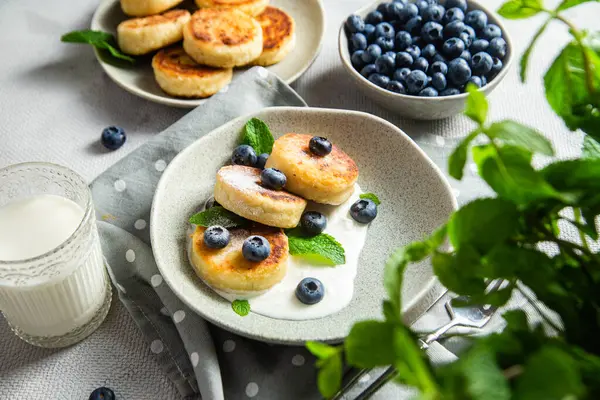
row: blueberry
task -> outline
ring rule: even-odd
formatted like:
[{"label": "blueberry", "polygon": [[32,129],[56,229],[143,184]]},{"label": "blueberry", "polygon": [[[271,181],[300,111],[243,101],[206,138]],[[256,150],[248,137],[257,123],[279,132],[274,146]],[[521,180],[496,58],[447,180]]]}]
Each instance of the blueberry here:
[{"label": "blueberry", "polygon": [[414,58],[407,52],[400,52],[396,54],[395,64],[397,68],[400,68],[411,67],[414,61]]},{"label": "blueberry", "polygon": [[507,44],[505,40],[500,37],[496,37],[491,40],[487,51],[492,57],[496,57],[502,60],[506,55]]},{"label": "blueberry", "polygon": [[497,37],[501,37],[502,36],[502,32],[500,28],[497,25],[493,24],[489,24],[482,30],[481,35],[484,39],[491,40]]},{"label": "blueberry", "polygon": [[458,38],[462,40],[465,45],[466,48],[468,48],[471,46],[472,42],[472,40],[468,32],[464,31],[459,34]]},{"label": "blueberry", "polygon": [[370,43],[374,41],[376,39],[375,34],[375,26],[371,24],[366,24],[364,29],[362,33],[366,36],[368,42]]},{"label": "blueberry", "polygon": [[472,57],[471,53],[467,50],[464,50],[459,57],[460,58],[464,59],[468,63],[470,64],[472,59]]},{"label": "blueberry", "polygon": [[362,56],[363,62],[366,64],[370,64],[374,63],[377,58],[382,55],[382,51],[381,47],[375,44],[370,44],[364,52]]},{"label": "blueberry", "polygon": [[419,47],[414,45],[410,45],[405,51],[406,53],[410,54],[413,59],[413,60],[419,57],[420,57],[421,51]]},{"label": "blueberry", "polygon": [[376,74],[378,70],[375,64],[369,64],[367,65],[361,69],[360,73],[363,77],[368,78],[370,75],[375,74]]},{"label": "blueberry", "polygon": [[497,76],[500,71],[501,71],[503,67],[503,63],[502,62],[499,58],[495,57],[493,59],[493,63],[492,68],[488,76],[488,80],[490,80]]},{"label": "blueberry", "polygon": [[411,72],[410,68],[401,68],[396,70],[394,73],[393,78],[394,80],[399,82],[406,86],[406,79]]},{"label": "blueberry", "polygon": [[408,0],[391,0],[395,3],[402,5],[402,6],[406,6],[409,2]]},{"label": "blueberry", "polygon": [[269,155],[268,153],[265,153],[258,155],[257,160],[255,167],[260,169],[264,169],[266,163],[269,157]]},{"label": "blueberry", "polygon": [[472,84],[476,86],[477,88],[481,88],[483,85],[482,79],[478,76],[472,76],[467,82],[467,84]]},{"label": "blueberry", "polygon": [[455,8],[451,8],[446,11],[443,20],[443,24],[447,24],[454,21],[464,21],[465,16],[463,11],[459,8],[457,7],[453,7]]},{"label": "blueberry", "polygon": [[479,52],[472,56],[471,64],[472,72],[478,75],[483,75],[487,74],[491,71],[493,63],[492,57],[488,53],[484,52]]},{"label": "blueberry", "polygon": [[482,87],[486,86],[488,82],[487,83],[487,78],[484,76],[480,76],[479,78],[481,79],[482,83]]},{"label": "blueberry", "polygon": [[457,95],[461,93],[458,89],[454,88],[448,88],[440,92],[440,96],[450,96]]},{"label": "blueberry", "polygon": [[375,41],[375,44],[379,46],[381,48],[382,52],[386,52],[390,51],[394,49],[394,40],[392,39],[382,37],[378,37]]},{"label": "blueberry", "polygon": [[357,15],[352,15],[347,18],[347,19],[345,23],[346,30],[350,33],[356,33],[361,32],[364,30],[365,24],[361,17]]},{"label": "blueberry", "polygon": [[380,3],[377,8],[376,11],[381,12],[385,19],[387,12],[387,8],[390,3]]},{"label": "blueberry", "polygon": [[421,30],[421,36],[425,42],[432,43],[430,42],[435,42],[443,38],[443,26],[436,22],[431,21],[424,24]]},{"label": "blueberry", "polygon": [[474,10],[467,13],[465,17],[465,23],[475,29],[475,31],[481,31],[485,28],[486,24],[487,26],[488,18],[484,11],[479,10]]},{"label": "blueberry", "polygon": [[111,126],[106,128],[102,131],[101,138],[101,142],[104,147],[110,150],[116,150],[120,148],[124,144],[126,140],[126,136],[125,132],[122,128],[115,126]]},{"label": "blueberry", "polygon": [[422,36],[413,36],[412,39],[412,45],[422,48],[426,44],[422,38],[420,37]]},{"label": "blueberry", "polygon": [[242,254],[245,259],[249,261],[255,262],[259,262],[264,260],[268,258],[270,254],[271,250],[271,246],[267,239],[261,236],[254,235],[247,238],[244,242],[242,248]]},{"label": "blueberry", "polygon": [[464,59],[460,58],[456,58],[449,63],[448,68],[448,72],[447,77],[450,82],[457,86],[464,85],[468,80],[471,76],[471,70],[468,64]]},{"label": "blueberry", "polygon": [[436,53],[433,57],[431,61],[434,62],[441,62],[446,63],[446,58],[441,54],[440,53]]},{"label": "blueberry", "polygon": [[419,14],[419,10],[417,6],[413,3],[409,3],[402,8],[398,19],[403,22],[406,22],[415,17]]},{"label": "blueberry", "polygon": [[395,50],[399,51],[403,51],[404,50],[412,44],[412,39],[411,34],[405,31],[400,31],[396,34],[395,39]]},{"label": "blueberry", "polygon": [[320,156],[325,156],[331,153],[333,147],[331,142],[327,138],[315,136],[310,139],[309,144],[309,148],[311,152],[315,155]]},{"label": "blueberry", "polygon": [[206,210],[216,206],[220,206],[220,204],[211,196],[206,202],[204,208]]},{"label": "blueberry", "polygon": [[417,35],[420,31],[422,26],[422,17],[418,16],[411,18],[407,23],[406,21],[405,30],[412,34],[413,35]]},{"label": "blueberry", "polygon": [[296,296],[300,302],[308,305],[312,305],[318,303],[323,299],[324,295],[324,287],[321,281],[315,278],[308,277],[303,279],[298,285],[295,291]]},{"label": "blueberry", "polygon": [[426,58],[420,57],[414,61],[412,68],[415,70],[419,70],[422,71],[426,73],[428,69],[429,65],[429,63]]},{"label": "blueberry", "polygon": [[377,66],[378,70],[379,73],[388,76],[390,76],[394,73],[395,69],[395,59],[390,56],[386,55],[382,55],[376,60],[375,65]]},{"label": "blueberry", "polygon": [[353,33],[351,37],[351,44],[354,51],[359,50],[364,50],[367,48],[368,44],[367,39],[365,35],[361,33]]},{"label": "blueberry", "polygon": [[437,52],[435,45],[431,44],[428,44],[424,47],[423,48],[421,52],[421,56],[429,60],[430,60],[434,57]]},{"label": "blueberry", "polygon": [[300,222],[302,228],[304,232],[310,235],[314,236],[319,234],[323,232],[327,225],[327,220],[325,216],[321,213],[316,211],[307,211],[302,214]]},{"label": "blueberry", "polygon": [[428,78],[426,74],[422,71],[418,70],[413,70],[406,78],[406,84],[409,94],[416,94],[426,87],[428,83]]},{"label": "blueberry", "polygon": [[381,37],[383,37],[387,39],[393,39],[395,35],[395,31],[392,25],[386,22],[383,22],[377,25],[376,24],[375,36],[376,38]]},{"label": "blueberry", "polygon": [[234,149],[231,159],[232,164],[237,165],[250,166],[254,166],[257,161],[257,156],[255,150],[251,146],[247,145],[240,145]]},{"label": "blueberry", "polygon": [[369,81],[378,86],[382,88],[386,88],[390,80],[388,76],[381,74],[377,73],[370,76],[368,77]]},{"label": "blueberry", "polygon": [[206,247],[213,249],[223,249],[229,244],[230,240],[230,235],[229,231],[225,228],[221,226],[211,226],[205,230],[203,238],[204,243]]},{"label": "blueberry", "polygon": [[379,11],[372,11],[367,15],[365,19],[365,23],[369,24],[376,25],[384,21],[384,17],[382,13]]},{"label": "blueberry", "polygon": [[471,38],[471,41],[474,41],[476,38],[476,33],[474,29],[471,26],[465,25],[464,30],[465,31],[468,33]]},{"label": "blueberry", "polygon": [[445,75],[440,72],[435,72],[431,77],[431,83],[432,87],[439,91],[446,89],[447,83]]},{"label": "blueberry", "polygon": [[415,4],[418,9],[418,14],[423,17],[423,14],[430,4],[429,3],[427,0],[419,0],[415,2]]},{"label": "blueberry", "polygon": [[432,63],[429,69],[430,73],[434,74],[437,73],[441,73],[446,76],[448,69],[448,68],[446,63],[441,61],[437,61],[433,63]]},{"label": "blueberry", "polygon": [[455,58],[461,55],[461,54],[465,49],[465,45],[463,41],[458,38],[450,38],[443,43],[442,50],[443,54],[450,58]]},{"label": "blueberry", "polygon": [[469,50],[473,53],[477,53],[482,51],[486,51],[489,46],[489,41],[484,39],[478,39],[474,41],[473,42]]},{"label": "blueberry", "polygon": [[393,51],[389,51],[384,54],[385,55],[392,58],[394,61],[396,57],[396,53]]},{"label": "blueberry", "polygon": [[461,33],[465,31],[465,24],[461,21],[456,20],[449,23],[445,26],[443,31],[444,35],[445,38],[449,38],[458,37]]},{"label": "blueberry", "polygon": [[439,5],[431,5],[426,9],[424,10],[423,15],[423,21],[429,22],[430,21],[437,22],[441,22],[442,21],[445,14],[445,10],[443,6]]},{"label": "blueberry", "polygon": [[418,96],[425,97],[437,97],[438,95],[438,91],[432,87],[426,87],[418,93]]},{"label": "blueberry", "polygon": [[284,173],[277,169],[273,168],[267,168],[262,170],[260,175],[261,177],[261,182],[264,187],[275,190],[279,190],[283,188],[287,184],[287,179]]},{"label": "blueberry", "polygon": [[402,12],[403,7],[405,6],[399,3],[394,2],[390,4],[389,4],[387,8],[387,15],[389,20],[400,20],[400,15]]},{"label": "blueberry", "polygon": [[406,90],[404,86],[401,82],[393,80],[391,80],[386,87],[386,89],[392,92],[401,94],[405,94]]},{"label": "blueberry", "polygon": [[363,57],[364,50],[357,50],[352,54],[351,59],[352,65],[358,70],[362,69],[363,68],[365,64],[362,57]]},{"label": "blueberry", "polygon": [[446,0],[445,5],[446,8],[458,8],[465,13],[467,10],[467,0]]},{"label": "blueberry", "polygon": [[115,400],[116,398],[114,392],[110,389],[105,387],[101,387],[96,389],[90,394],[89,400]]},{"label": "blueberry", "polygon": [[[350,209],[350,214],[354,220],[360,223],[366,224],[374,220],[377,215],[377,206],[372,200],[368,199],[360,199],[353,204]],[[414,71],[417,72],[422,72],[420,71]]]}]

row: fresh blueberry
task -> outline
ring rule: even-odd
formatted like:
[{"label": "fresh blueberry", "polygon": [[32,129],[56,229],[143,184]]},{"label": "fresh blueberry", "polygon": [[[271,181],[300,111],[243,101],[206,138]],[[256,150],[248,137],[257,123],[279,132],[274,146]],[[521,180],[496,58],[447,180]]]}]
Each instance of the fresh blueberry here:
[{"label": "fresh blueberry", "polygon": [[264,187],[275,190],[279,190],[283,188],[287,183],[287,179],[284,173],[277,169],[273,168],[267,168],[262,170],[260,175],[261,177],[261,182]]},{"label": "fresh blueberry", "polygon": [[368,47],[368,42],[366,36],[362,33],[353,33],[351,37],[351,44],[354,51],[359,50],[364,50]]},{"label": "fresh blueberry", "polygon": [[422,36],[413,36],[412,39],[412,45],[416,46],[420,48],[424,47],[426,43],[424,41],[421,37]]},{"label": "fresh blueberry", "polygon": [[467,12],[467,0],[446,0],[445,5],[445,7],[449,9],[452,8],[458,8],[465,13]]},{"label": "fresh blueberry", "polygon": [[410,68],[414,62],[414,58],[407,52],[400,52],[396,54],[395,64],[397,68]]},{"label": "fresh blueberry", "polygon": [[428,78],[424,71],[417,70],[413,70],[406,78],[406,84],[409,94],[416,94],[426,87],[428,83]]},{"label": "fresh blueberry", "polygon": [[423,14],[430,4],[429,3],[427,0],[419,0],[415,2],[415,4],[418,9],[418,14],[423,17]]},{"label": "fresh blueberry", "polygon": [[478,78],[480,78],[482,83],[482,87],[486,86],[488,82],[487,83],[487,78],[485,76],[481,76]]},{"label": "fresh blueberry", "polygon": [[460,33],[458,37],[460,39],[464,42],[466,48],[468,48],[471,46],[472,42],[472,40],[468,32],[464,31]]},{"label": "fresh blueberry", "polygon": [[367,65],[361,69],[360,73],[363,77],[368,78],[370,75],[375,74],[379,71],[375,65],[376,64],[369,64]]},{"label": "fresh blueberry", "polygon": [[460,90],[459,90],[455,88],[448,88],[440,92],[440,96],[450,96],[457,95],[461,93]]},{"label": "fresh blueberry", "polygon": [[410,45],[405,51],[406,53],[410,54],[413,59],[413,60],[417,58],[421,55],[421,50],[418,46],[414,45]]},{"label": "fresh blueberry", "polygon": [[315,155],[320,156],[325,156],[331,153],[333,147],[331,142],[325,137],[314,136],[310,139],[309,144],[309,148],[311,152]]},{"label": "fresh blueberry", "polygon": [[476,86],[477,88],[481,88],[483,85],[481,78],[478,76],[471,76],[471,77],[467,82],[467,84],[472,84]]},{"label": "fresh blueberry", "polygon": [[105,387],[101,387],[96,389],[90,394],[89,400],[115,400],[116,398],[114,392],[110,389]]},{"label": "fresh blueberry", "polygon": [[109,126],[102,131],[101,138],[101,142],[104,147],[110,150],[116,150],[120,148],[124,144],[126,140],[126,136],[125,132],[122,128],[115,126]]},{"label": "fresh blueberry", "polygon": [[[350,209],[350,214],[354,220],[360,223],[367,224],[374,220],[377,215],[377,206],[372,200],[368,199],[360,199],[353,204]],[[421,72],[420,70],[415,72]]]},{"label": "fresh blueberry", "polygon": [[374,84],[382,88],[386,88],[390,80],[388,76],[381,74],[377,73],[370,76],[369,76],[368,80]]},{"label": "fresh blueberry", "polygon": [[423,57],[418,57],[414,62],[412,68],[415,70],[419,70],[425,72],[426,74],[429,66],[429,62]]},{"label": "fresh blueberry", "polygon": [[437,52],[435,45],[431,44],[428,44],[424,47],[423,48],[421,52],[421,56],[426,58],[426,59],[430,60],[434,57]]},{"label": "fresh blueberry", "polygon": [[448,69],[448,68],[446,63],[441,61],[436,61],[431,64],[429,71],[433,74],[437,73],[441,73],[446,76]]},{"label": "fresh blueberry", "polygon": [[497,25],[493,24],[489,24],[482,30],[481,35],[484,39],[491,40],[497,37],[501,37],[502,36],[502,32],[500,28]]},{"label": "fresh blueberry", "polygon": [[204,208],[206,210],[207,210],[216,206],[220,206],[221,205],[217,202],[216,201],[212,195],[206,202]]},{"label": "fresh blueberry", "polygon": [[229,244],[230,240],[230,235],[229,231],[225,228],[221,226],[211,226],[204,231],[203,240],[206,247],[213,249],[223,249]]},{"label": "fresh blueberry", "polygon": [[394,73],[395,69],[395,59],[390,56],[386,55],[382,55],[376,60],[375,65],[377,66],[378,70],[379,73],[388,76],[390,76]]},{"label": "fresh blueberry", "polygon": [[432,87],[426,87],[418,93],[418,96],[425,97],[437,97],[438,95],[438,91]]},{"label": "fresh blueberry", "polygon": [[258,155],[257,160],[255,167],[260,169],[264,169],[266,163],[269,157],[269,155],[268,153],[265,153]]},{"label": "fresh blueberry", "polygon": [[438,52],[433,57],[431,61],[434,62],[441,62],[446,63],[446,59],[443,55]]},{"label": "fresh blueberry", "polygon": [[370,44],[364,52],[362,56],[363,62],[366,64],[370,64],[374,63],[377,58],[382,55],[382,51],[381,47],[375,44]]},{"label": "fresh blueberry", "polygon": [[488,20],[487,16],[484,11],[478,10],[474,10],[467,13],[465,17],[465,23],[475,29],[475,31],[479,32],[483,30],[487,24]]},{"label": "fresh blueberry", "polygon": [[489,46],[489,41],[484,39],[478,39],[474,41],[473,42],[469,50],[473,53],[477,53],[479,52],[486,51]]},{"label": "fresh blueberry", "polygon": [[431,77],[431,84],[436,90],[441,91],[445,89],[446,89],[447,83],[445,75],[440,72],[435,72]]},{"label": "fresh blueberry", "polygon": [[362,32],[364,29],[365,24],[361,17],[357,15],[352,15],[347,18],[347,19],[345,23],[346,30],[350,33],[355,33]]},{"label": "fresh blueberry", "polygon": [[507,44],[505,40],[500,37],[496,37],[491,40],[487,51],[492,57],[496,57],[502,60],[506,55]]},{"label": "fresh blueberry", "polygon": [[257,161],[257,156],[255,150],[251,146],[247,145],[240,145],[234,149],[231,159],[232,164],[237,165],[250,166],[254,166]]},{"label": "fresh blueberry", "polygon": [[387,15],[389,20],[400,20],[400,16],[404,7],[405,6],[401,4],[396,2],[392,2],[387,8]]},{"label": "fresh blueberry", "polygon": [[399,20],[406,23],[406,22],[415,17],[419,14],[419,10],[417,6],[413,3],[409,3],[401,9],[399,17]]},{"label": "fresh blueberry", "polygon": [[366,24],[364,29],[362,33],[366,36],[367,40],[370,44],[372,42],[376,39],[375,35],[375,31],[376,29],[374,25],[370,24]]},{"label": "fresh blueberry", "polygon": [[403,51],[404,50],[412,44],[412,39],[411,34],[405,31],[400,31],[396,34],[395,39],[395,50],[399,51]]},{"label": "fresh blueberry", "polygon": [[447,10],[444,16],[443,21],[444,25],[454,21],[464,21],[465,16],[463,11],[459,8],[458,7],[454,7]]},{"label": "fresh blueberry", "polygon": [[364,50],[357,50],[352,54],[351,59],[352,65],[358,70],[362,69],[363,68],[365,64],[362,57],[363,57]]},{"label": "fresh blueberry", "polygon": [[381,12],[385,19],[387,12],[387,7],[388,7],[390,3],[380,3],[377,8],[376,11]]},{"label": "fresh blueberry", "polygon": [[404,86],[401,82],[393,80],[391,80],[386,87],[386,89],[392,92],[401,94],[405,94],[406,90]]},{"label": "fresh blueberry", "polygon": [[406,6],[409,2],[408,0],[391,0],[395,3],[402,5],[402,6]]},{"label": "fresh blueberry", "polygon": [[465,31],[465,24],[461,21],[456,20],[449,23],[445,26],[443,31],[445,39],[446,38],[450,38],[457,37],[464,31]]},{"label": "fresh blueberry", "polygon": [[431,5],[423,11],[423,21],[427,22],[431,21],[436,22],[440,22],[442,21],[445,14],[445,9],[443,6],[439,5]]},{"label": "fresh blueberry", "polygon": [[412,34],[413,35],[417,35],[420,31],[422,26],[422,17],[418,16],[411,18],[407,23],[406,21],[405,30]]},{"label": "fresh blueberry", "polygon": [[472,55],[471,66],[472,72],[477,75],[486,75],[491,71],[493,63],[492,57],[488,53],[484,52],[480,52]]},{"label": "fresh blueberry", "polygon": [[450,58],[455,58],[460,56],[465,49],[465,45],[463,41],[458,38],[450,38],[444,42],[442,49],[443,54]]},{"label": "fresh blueberry", "polygon": [[468,64],[464,59],[460,58],[456,58],[449,63],[448,68],[448,72],[447,77],[450,82],[457,86],[464,85],[468,80],[471,76],[472,72]]},{"label": "fresh blueberry", "polygon": [[421,30],[421,36],[425,42],[429,43],[437,41],[443,39],[443,26],[437,22],[431,21],[424,24]]},{"label": "fresh blueberry", "polygon": [[271,250],[271,246],[267,239],[261,236],[254,235],[247,238],[244,242],[242,248],[242,254],[245,259],[252,262],[259,262],[264,260],[268,258],[270,254]]},{"label": "fresh blueberry", "polygon": [[321,281],[315,278],[308,277],[303,279],[298,285],[295,291],[296,296],[300,302],[304,304],[311,305],[315,304],[319,302],[323,299],[324,295],[324,287]]},{"label": "fresh blueberry", "polygon": [[394,80],[399,82],[406,86],[406,79],[411,72],[410,68],[400,68],[395,71],[393,77]]},{"label": "fresh blueberry", "polygon": [[319,234],[323,232],[327,225],[327,220],[325,216],[321,213],[316,211],[307,211],[302,214],[300,222],[302,228],[304,232],[310,235],[314,236]]},{"label": "fresh blueberry", "polygon": [[369,24],[376,25],[384,21],[384,17],[382,13],[378,11],[372,11],[367,15],[365,19],[365,23]]},{"label": "fresh blueberry", "polygon": [[395,31],[392,25],[386,22],[383,22],[377,25],[376,24],[375,36],[376,38],[381,37],[383,37],[387,39],[393,39],[395,35]]},{"label": "fresh blueberry", "polygon": [[384,55],[388,56],[394,59],[395,61],[396,56],[396,52],[392,51],[389,51],[384,54]]},{"label": "fresh blueberry", "polygon": [[476,38],[476,33],[474,29],[470,26],[469,25],[465,25],[464,31],[468,32],[468,33],[471,38],[471,42],[475,40]]},{"label": "fresh blueberry", "polygon": [[472,55],[471,55],[470,51],[466,50],[464,51],[463,51],[459,57],[460,58],[464,59],[468,63],[470,64],[472,59]]},{"label": "fresh blueberry", "polygon": [[501,71],[503,67],[503,63],[502,62],[499,58],[495,57],[493,59],[493,63],[492,68],[489,74],[488,75],[488,81],[494,78]]},{"label": "fresh blueberry", "polygon": [[392,39],[382,37],[378,37],[375,41],[375,44],[379,46],[381,48],[382,52],[386,52],[390,51],[394,49],[394,40]]}]

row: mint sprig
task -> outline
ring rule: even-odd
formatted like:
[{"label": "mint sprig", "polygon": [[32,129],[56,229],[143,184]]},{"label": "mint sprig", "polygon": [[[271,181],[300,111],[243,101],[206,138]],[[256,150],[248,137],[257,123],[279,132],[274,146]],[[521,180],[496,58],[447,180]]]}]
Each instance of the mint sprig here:
[{"label": "mint sprig", "polygon": [[231,212],[220,206],[215,206],[194,215],[189,220],[190,223],[204,227],[208,227],[218,225],[227,228],[232,228],[244,226],[247,221],[241,217]]},{"label": "mint sprig", "polygon": [[241,316],[247,316],[251,310],[249,302],[246,300],[234,300],[232,303],[232,308],[234,312]]},{"label": "mint sprig", "polygon": [[345,251],[341,244],[334,239],[331,235],[321,233],[315,236],[307,236],[300,227],[285,231],[288,237],[289,251],[291,255],[307,258],[318,264],[328,265],[332,266],[345,264]]},{"label": "mint sprig", "polygon": [[106,32],[90,30],[73,31],[66,34],[61,37],[61,41],[67,43],[76,43],[89,44],[100,50],[108,52],[108,55],[116,59],[125,61],[131,63],[135,63],[135,59],[123,53],[118,48],[114,36],[111,34]]},{"label": "mint sprig", "polygon": [[380,199],[373,193],[364,193],[359,195],[360,199],[368,199],[373,201],[376,205],[380,205],[381,203]]},{"label": "mint sprig", "polygon": [[271,154],[274,142],[274,138],[269,128],[265,122],[257,118],[253,118],[245,124],[242,141],[242,144],[250,145],[255,151],[259,155],[264,153]]}]

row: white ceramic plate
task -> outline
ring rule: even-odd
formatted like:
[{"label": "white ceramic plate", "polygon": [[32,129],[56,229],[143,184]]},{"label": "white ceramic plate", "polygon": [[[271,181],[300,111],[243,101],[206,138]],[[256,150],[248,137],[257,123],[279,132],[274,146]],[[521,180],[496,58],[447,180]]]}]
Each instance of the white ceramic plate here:
[{"label": "white ceramic plate", "polygon": [[[410,138],[396,127],[384,120],[369,114],[350,111],[287,107],[265,109],[257,114],[241,117],[219,128],[190,145],[172,161],[159,182],[152,207],[150,232],[154,254],[163,278],[180,299],[196,312],[210,321],[235,333],[263,341],[286,344],[301,344],[308,340],[339,342],[345,337],[354,323],[361,320],[381,317],[381,303],[385,295],[383,284],[383,269],[385,261],[394,249],[413,241],[422,239],[445,221],[457,205],[449,185],[436,166]],[[215,293],[198,278],[187,260],[186,231],[189,227],[188,220],[212,194],[217,170],[228,162],[232,151],[238,143],[243,126],[253,115],[263,120],[270,126],[275,138],[289,132],[306,133],[327,137],[352,157],[360,169],[359,184],[363,190],[376,193],[382,201],[378,216],[370,226],[366,244],[361,254],[353,299],[350,305],[338,313],[318,320],[294,321],[273,319],[252,313],[243,318],[233,312],[231,304]],[[433,304],[443,290],[435,279],[429,263],[410,265],[406,273],[403,294],[406,321],[412,322]]]},{"label": "white ceramic plate", "polygon": [[[321,0],[271,0],[271,5],[281,8],[290,14],[296,21],[297,44],[294,50],[282,62],[266,68],[289,84],[299,78],[311,65],[320,51],[325,31],[325,11]],[[117,84],[129,92],[151,101],[177,107],[192,108],[204,103],[205,99],[182,99],[170,96],[162,91],[155,81],[151,63],[151,57],[143,57],[135,67],[121,68],[110,64],[102,60],[100,53],[96,51],[98,61],[109,77]],[[118,0],[103,0],[92,17],[91,29],[113,33],[116,38],[116,29],[119,23],[128,18],[122,11]],[[195,9],[192,1],[185,1],[184,8]],[[245,69],[237,69],[234,75],[234,80],[241,73]]]}]

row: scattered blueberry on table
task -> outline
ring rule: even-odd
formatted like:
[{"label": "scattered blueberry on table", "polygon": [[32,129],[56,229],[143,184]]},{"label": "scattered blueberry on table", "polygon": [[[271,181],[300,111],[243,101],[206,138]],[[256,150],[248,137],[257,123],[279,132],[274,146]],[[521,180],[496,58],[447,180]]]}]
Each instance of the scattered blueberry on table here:
[{"label": "scattered blueberry on table", "polygon": [[115,400],[116,398],[115,394],[114,393],[111,389],[105,387],[101,387],[96,389],[90,394],[89,400]]},{"label": "scattered blueberry on table", "polygon": [[479,88],[485,86],[501,71],[507,50],[507,44],[503,37],[500,27],[490,22],[487,14],[481,10],[471,10],[467,0],[418,0],[414,3],[400,0],[380,4],[375,10],[368,13],[364,20],[360,16],[352,15],[345,21],[345,28],[349,41],[352,65],[361,75],[372,83],[391,92],[410,95],[431,97],[456,95],[464,92],[467,84],[472,83]]},{"label": "scattered blueberry on table", "polygon": [[126,136],[125,132],[122,128],[115,126],[111,126],[104,129],[101,136],[101,142],[104,147],[110,150],[116,150],[123,146],[126,140]]},{"label": "scattered blueberry on table", "polygon": [[303,303],[308,305],[312,305],[318,303],[323,299],[324,295],[324,287],[321,281],[315,278],[309,278],[304,278],[298,285],[295,292],[297,298]]}]

